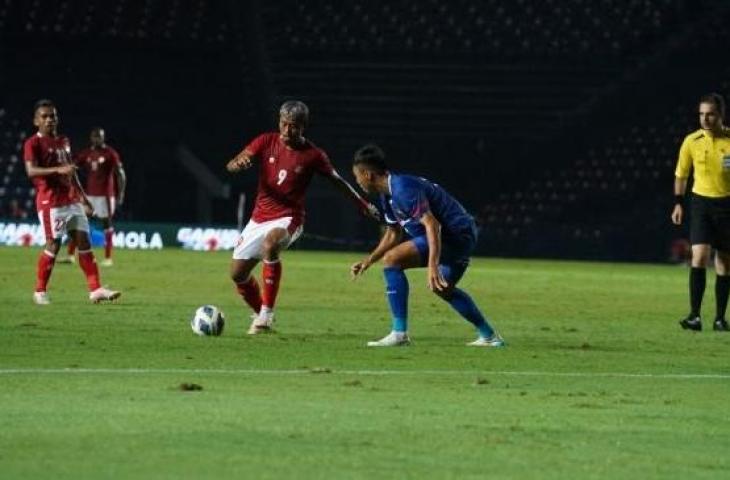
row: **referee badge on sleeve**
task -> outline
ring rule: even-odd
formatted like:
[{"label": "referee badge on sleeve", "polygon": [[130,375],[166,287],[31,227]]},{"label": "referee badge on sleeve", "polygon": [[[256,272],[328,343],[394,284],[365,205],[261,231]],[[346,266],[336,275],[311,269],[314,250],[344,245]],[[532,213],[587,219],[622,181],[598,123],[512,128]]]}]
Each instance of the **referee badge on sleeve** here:
[{"label": "referee badge on sleeve", "polygon": [[730,154],[724,154],[722,162],[723,166],[723,170],[727,170],[726,171],[730,170]]}]

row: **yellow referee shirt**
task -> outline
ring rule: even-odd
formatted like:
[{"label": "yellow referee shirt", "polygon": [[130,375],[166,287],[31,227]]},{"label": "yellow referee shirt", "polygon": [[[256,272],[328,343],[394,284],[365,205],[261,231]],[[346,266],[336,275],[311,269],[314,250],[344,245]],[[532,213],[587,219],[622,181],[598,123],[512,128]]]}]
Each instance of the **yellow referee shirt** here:
[{"label": "yellow referee shirt", "polygon": [[710,131],[700,129],[686,136],[680,148],[678,162],[675,172],[676,178],[688,178],[692,169],[694,176],[694,183],[692,192],[698,195],[715,198],[730,196],[730,128],[725,128],[721,134],[715,135]]}]

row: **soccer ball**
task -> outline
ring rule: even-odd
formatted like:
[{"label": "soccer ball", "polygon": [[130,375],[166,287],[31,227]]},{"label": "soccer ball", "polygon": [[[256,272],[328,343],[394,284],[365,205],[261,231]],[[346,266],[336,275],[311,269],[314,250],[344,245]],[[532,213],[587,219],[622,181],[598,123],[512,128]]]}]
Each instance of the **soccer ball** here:
[{"label": "soccer ball", "polygon": [[191,321],[191,327],[194,333],[198,335],[205,336],[211,335],[216,336],[220,335],[223,331],[225,323],[223,312],[215,306],[211,305],[204,305],[197,309]]}]

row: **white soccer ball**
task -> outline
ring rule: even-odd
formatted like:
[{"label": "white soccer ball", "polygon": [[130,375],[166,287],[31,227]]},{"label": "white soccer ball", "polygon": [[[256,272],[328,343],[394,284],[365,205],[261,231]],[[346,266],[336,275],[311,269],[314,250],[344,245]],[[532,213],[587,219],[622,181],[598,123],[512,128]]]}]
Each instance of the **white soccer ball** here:
[{"label": "white soccer ball", "polygon": [[204,305],[197,309],[191,321],[191,328],[195,334],[203,336],[218,336],[223,332],[225,321],[223,313],[218,307],[211,305]]}]

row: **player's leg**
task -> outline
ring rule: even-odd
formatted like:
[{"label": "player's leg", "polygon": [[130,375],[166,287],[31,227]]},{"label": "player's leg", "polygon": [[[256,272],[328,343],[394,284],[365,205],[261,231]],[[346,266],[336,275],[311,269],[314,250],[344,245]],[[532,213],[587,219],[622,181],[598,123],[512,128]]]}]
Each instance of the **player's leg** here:
[{"label": "player's leg", "polygon": [[[260,259],[264,262],[262,270],[263,284],[260,300],[260,309],[257,317],[253,320],[248,332],[250,334],[255,334],[271,330],[274,320],[274,309],[281,279],[282,269],[280,257],[281,251],[289,247],[302,234],[302,227],[300,223],[290,217],[282,218],[257,224],[251,220],[242,233],[237,246],[234,250],[234,259]],[[253,279],[248,281],[255,286],[255,292],[258,293],[258,286]],[[253,263],[248,270],[250,280],[250,271],[256,263]],[[243,276],[238,280],[243,281]]]},{"label": "player's leg", "polygon": [[282,273],[282,264],[280,258],[280,253],[290,242],[291,237],[289,231],[285,228],[276,227],[269,230],[265,235],[262,247],[263,260],[262,275],[263,285],[262,304],[259,319],[264,322],[270,323],[273,317],[273,313],[279,289]]},{"label": "player's leg", "polygon": [[712,246],[708,243],[694,244],[691,247],[691,265],[689,279],[690,314],[685,318],[679,322],[683,329],[697,330],[701,330],[701,308],[706,286],[706,266],[709,264],[712,251]]},{"label": "player's leg", "polygon": [[59,255],[57,256],[56,263],[66,264],[70,264],[74,263],[75,259],[75,255],[76,247],[75,241],[69,237],[67,239],[66,256]]},{"label": "player's leg", "polygon": [[242,298],[251,308],[257,317],[261,309],[262,300],[259,285],[255,277],[251,273],[254,268],[258,263],[258,259],[254,258],[240,259],[232,258],[230,268],[230,276],[236,287],[237,292]]},{"label": "player's leg", "polygon": [[387,252],[383,257],[384,273],[386,288],[386,294],[391,312],[391,332],[380,340],[368,342],[368,346],[381,347],[406,345],[410,343],[408,335],[408,308],[409,286],[408,280],[405,274],[405,269],[422,267],[424,263],[422,255],[417,245],[412,239],[398,245]]},{"label": "player's leg", "polygon": [[451,306],[459,315],[474,326],[478,333],[478,337],[475,341],[467,344],[471,346],[500,347],[504,346],[504,342],[500,336],[494,329],[478,307],[470,295],[465,291],[456,286],[459,281],[465,272],[468,265],[468,258],[461,261],[438,265],[442,275],[448,282],[448,287],[441,291],[434,292]]},{"label": "player's leg", "polygon": [[716,331],[730,331],[730,328],[725,318],[730,290],[730,250],[726,251],[718,251],[715,258],[716,280],[715,284],[716,306],[716,317],[712,327]]},{"label": "player's leg", "polygon": [[706,267],[709,262],[712,250],[711,245],[713,236],[713,232],[708,200],[697,196],[692,195],[690,209],[690,228],[691,260],[689,278],[689,292],[690,314],[679,322],[682,329],[701,330],[701,307],[706,285]]},{"label": "player's leg", "polygon": [[79,265],[86,278],[89,291],[89,298],[93,303],[97,303],[114,300],[121,296],[120,292],[107,289],[101,286],[99,271],[94,254],[92,250],[89,235],[89,223],[81,204],[75,204],[68,207],[71,211],[67,225],[69,236],[75,241],[78,248],[78,259]]},{"label": "player's leg", "polygon": [[730,202],[724,199],[719,201],[713,213],[713,224],[715,228],[715,242],[716,252],[715,261],[716,279],[715,286],[716,308],[716,316],[712,326],[715,331],[730,331],[728,324],[725,317],[730,291]]},{"label": "player's leg", "polygon": [[59,250],[61,245],[61,241],[65,227],[65,221],[56,208],[47,208],[38,212],[40,224],[44,231],[46,243],[44,249],[39,256],[37,263],[37,275],[35,288],[33,296],[34,302],[39,305],[46,305],[51,303],[47,293],[47,288]]},{"label": "player's leg", "polygon": [[[474,326],[478,333],[477,340],[467,345],[473,346],[496,347],[504,346],[504,341],[495,331],[469,294],[456,286],[463,276],[469,264],[470,257],[476,246],[478,236],[476,226],[472,225],[458,236],[449,238],[442,238],[442,245],[439,268],[441,273],[448,285],[446,289],[434,292],[444,300],[463,318]],[[424,258],[428,258],[428,245],[426,241],[421,248]]]},{"label": "player's leg", "polygon": [[238,293],[253,311],[252,322],[248,330],[248,334],[257,334],[270,329],[270,324],[260,323],[258,320],[262,302],[259,284],[252,272],[262,256],[262,247],[266,231],[265,224],[258,224],[251,220],[241,233],[233,251],[230,269],[230,276]]},{"label": "player's leg", "polygon": [[113,237],[114,231],[112,225],[111,217],[100,217],[104,233],[104,259],[102,262],[102,266],[113,266],[112,256],[113,242]]},{"label": "player's leg", "polygon": [[105,266],[112,266],[113,264],[112,258],[113,242],[113,237],[114,231],[112,223],[112,219],[115,207],[115,201],[114,197],[106,196],[103,199],[103,208],[101,208],[99,212],[95,212],[95,215],[99,218],[102,223],[104,234],[104,247],[105,255],[101,265]]}]

